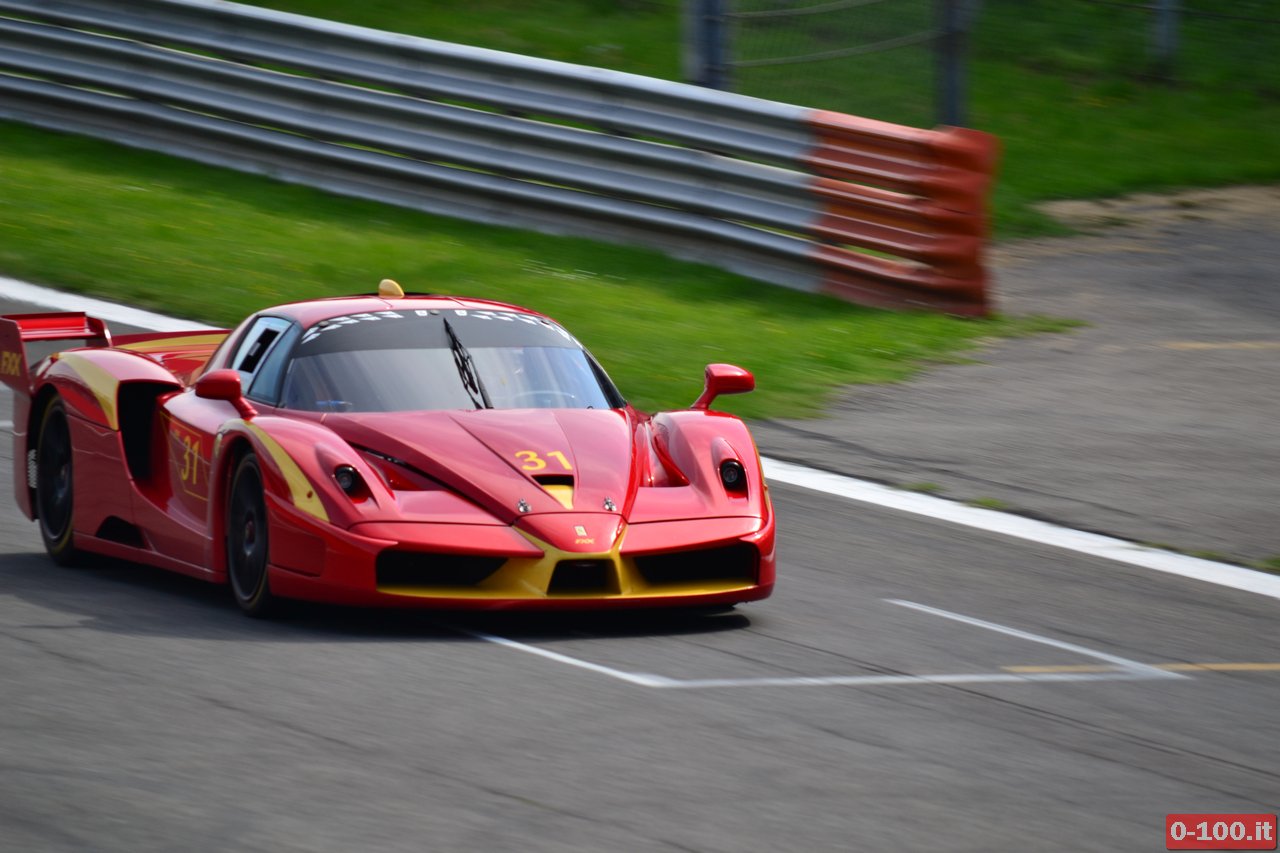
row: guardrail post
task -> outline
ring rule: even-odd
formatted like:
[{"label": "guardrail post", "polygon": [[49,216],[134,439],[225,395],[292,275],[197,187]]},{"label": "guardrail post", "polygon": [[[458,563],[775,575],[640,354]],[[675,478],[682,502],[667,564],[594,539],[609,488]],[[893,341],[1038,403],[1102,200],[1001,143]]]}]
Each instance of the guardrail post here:
[{"label": "guardrail post", "polygon": [[966,87],[964,54],[967,17],[964,13],[964,0],[937,0],[936,13],[939,32],[936,49],[936,114],[938,123],[951,126],[964,126],[967,120],[966,111]]},{"label": "guardrail post", "polygon": [[1151,49],[1155,74],[1162,77],[1171,77],[1178,45],[1178,28],[1180,8],[1179,0],[1156,0],[1153,10],[1154,14]]},{"label": "guardrail post", "polygon": [[684,0],[684,28],[685,32],[684,69],[686,80],[693,84],[726,91],[730,86],[728,56],[728,7],[730,0]]}]

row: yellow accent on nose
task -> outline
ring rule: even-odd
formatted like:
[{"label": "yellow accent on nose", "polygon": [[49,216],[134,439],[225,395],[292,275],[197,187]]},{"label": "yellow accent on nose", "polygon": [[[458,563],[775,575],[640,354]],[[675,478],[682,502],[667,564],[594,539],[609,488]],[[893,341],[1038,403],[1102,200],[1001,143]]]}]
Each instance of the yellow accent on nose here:
[{"label": "yellow accent on nose", "polygon": [[402,287],[395,281],[389,278],[383,280],[379,283],[378,296],[386,298],[403,298],[405,294]]},{"label": "yellow accent on nose", "polygon": [[[573,509],[573,495],[574,491],[573,486],[561,484],[547,484],[541,486],[544,490],[558,501],[566,509]],[[581,535],[586,535],[584,531]]]}]

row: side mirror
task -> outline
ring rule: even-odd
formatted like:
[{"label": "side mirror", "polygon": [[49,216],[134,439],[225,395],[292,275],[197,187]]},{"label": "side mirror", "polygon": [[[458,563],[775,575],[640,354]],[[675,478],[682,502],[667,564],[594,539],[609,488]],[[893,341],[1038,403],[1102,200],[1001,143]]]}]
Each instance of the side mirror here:
[{"label": "side mirror", "polygon": [[198,379],[195,385],[195,396],[206,399],[221,400],[231,403],[245,420],[255,416],[258,412],[243,396],[240,374],[233,369],[218,369],[205,374]]},{"label": "side mirror", "polygon": [[696,410],[707,410],[716,397],[723,394],[733,394],[749,392],[755,389],[754,376],[748,371],[734,365],[719,363],[712,363],[705,368],[705,382],[703,392],[690,408]]}]

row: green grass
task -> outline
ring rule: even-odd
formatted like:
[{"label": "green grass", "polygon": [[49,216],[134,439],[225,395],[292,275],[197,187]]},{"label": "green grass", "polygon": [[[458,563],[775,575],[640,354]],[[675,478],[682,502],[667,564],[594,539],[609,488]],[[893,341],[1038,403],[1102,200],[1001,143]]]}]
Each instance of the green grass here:
[{"label": "green grass", "polygon": [[349,199],[90,140],[0,122],[0,267],[5,273],[220,324],[233,324],[254,310],[286,300],[372,291],[381,277],[394,277],[409,289],[462,294],[526,304],[558,318],[594,351],[630,400],[643,409],[687,406],[700,392],[703,366],[716,361],[739,363],[757,374],[758,392],[723,400],[723,408],[748,416],[814,414],[840,384],[904,380],[926,362],[955,360],[984,337],[1065,328],[1065,323],[1035,318],[968,321],[943,316],[862,309],[834,299],[798,293],[648,251],[461,222]]},{"label": "green grass", "polygon": [[[1104,197],[1139,191],[1157,191],[1188,187],[1280,181],[1280,159],[1273,155],[1280,147],[1280,101],[1271,101],[1252,93],[1170,89],[1163,86],[1129,87],[1077,83],[1028,73],[1013,64],[978,68],[990,85],[975,89],[974,117],[977,125],[1001,137],[1004,152],[993,201],[997,234],[1007,236],[1059,233],[1063,230],[1034,209],[1035,203],[1051,199]],[[976,97],[991,90],[1000,94]]]},{"label": "green grass", "polygon": [[413,2],[409,0],[365,0],[355,3],[344,0],[252,0],[248,4],[379,29],[573,63],[604,67],[668,79],[680,78],[680,28],[678,0],[540,0],[536,4],[519,0],[470,0],[466,2]]},{"label": "green grass", "polygon": [[[1000,136],[1004,152],[993,208],[998,236],[1060,233],[1065,230],[1034,210],[1037,201],[1112,196],[1130,192],[1280,180],[1280,62],[1280,25],[1260,26],[1243,20],[1184,18],[1179,59],[1172,81],[1155,80],[1145,52],[1150,20],[1145,12],[1076,0],[985,0],[970,43],[970,124]],[[405,0],[258,0],[257,5],[452,41],[678,80],[680,35],[678,0],[543,0],[537,4],[507,0],[473,0],[467,3],[412,3]],[[926,47],[912,47],[829,61],[742,71],[740,78],[745,93],[910,124],[929,125],[932,59]],[[841,14],[770,20],[764,34],[744,30],[742,38],[764,40],[758,49],[794,54],[879,40],[931,27],[932,4],[923,0],[896,0]],[[1182,4],[1191,11],[1222,11],[1215,4],[1201,0]]]},{"label": "green grass", "polygon": [[[1147,52],[1152,18],[1147,10],[1079,0],[984,0],[969,42],[969,124],[998,136],[1004,149],[994,203],[996,233],[1001,237],[1061,233],[1065,230],[1035,210],[1035,203],[1052,199],[1112,196],[1132,192],[1280,180],[1280,62],[1280,24],[1263,25],[1227,18],[1196,18],[1192,11],[1223,12],[1222,5],[1205,0],[1185,2],[1177,58],[1173,69],[1157,69]],[[920,126],[932,124],[932,56],[925,45],[803,65],[787,65],[746,71],[739,80],[747,93]],[[854,11],[769,20],[763,33],[752,36],[772,44],[743,43],[741,48],[799,54],[832,46],[830,31],[843,20],[845,44],[862,44],[929,29],[933,3],[922,0],[895,0]],[[1233,8],[1231,14],[1257,14],[1257,7]],[[778,0],[751,4],[779,8]]]},{"label": "green grass", "polygon": [[1276,573],[1280,573],[1280,555],[1276,555],[1253,563],[1251,567],[1264,571]]}]

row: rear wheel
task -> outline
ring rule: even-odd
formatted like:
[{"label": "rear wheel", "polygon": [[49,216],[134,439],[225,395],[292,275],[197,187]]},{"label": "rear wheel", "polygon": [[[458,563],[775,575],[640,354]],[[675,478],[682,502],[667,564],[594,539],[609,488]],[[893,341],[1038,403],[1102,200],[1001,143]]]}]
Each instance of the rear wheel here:
[{"label": "rear wheel", "polygon": [[269,542],[267,513],[260,468],[255,455],[251,451],[239,460],[232,475],[227,507],[226,528],[227,574],[236,603],[247,614],[254,617],[267,617],[277,609],[278,600],[271,594],[268,573]]},{"label": "rear wheel", "polygon": [[63,401],[55,396],[48,403],[41,418],[36,455],[36,508],[42,540],[50,557],[60,565],[72,565],[79,555],[72,543],[74,495],[73,456],[69,421]]}]

